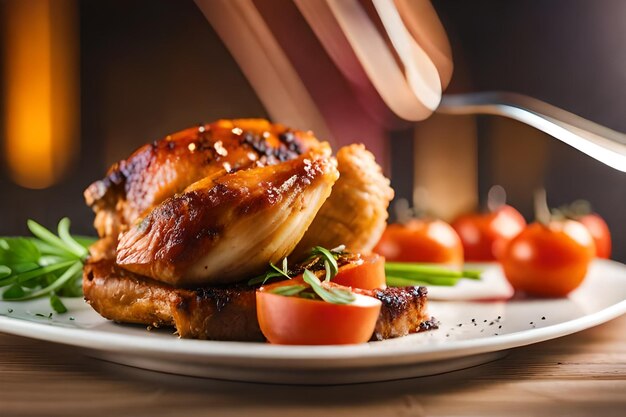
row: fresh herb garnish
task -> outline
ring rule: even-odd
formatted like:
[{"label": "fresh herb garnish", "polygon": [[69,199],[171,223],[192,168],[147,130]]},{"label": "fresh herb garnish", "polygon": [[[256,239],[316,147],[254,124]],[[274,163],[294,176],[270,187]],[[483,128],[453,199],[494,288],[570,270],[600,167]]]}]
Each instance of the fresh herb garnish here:
[{"label": "fresh herb garnish", "polygon": [[265,284],[269,280],[275,278],[284,278],[291,279],[290,275],[289,277],[288,262],[287,257],[284,257],[282,263],[282,269],[278,267],[272,263],[270,263],[270,269],[263,274],[253,278],[248,281],[248,285]]},{"label": "fresh herb garnish", "polygon": [[322,300],[329,303],[336,304],[349,304],[355,301],[356,297],[351,291],[344,289],[325,286],[314,273],[306,269],[303,274],[303,279],[309,286],[299,284],[280,286],[270,290],[271,293],[284,296],[296,296],[302,298],[317,300]]},{"label": "fresh herb garnish", "polygon": [[303,285],[286,285],[284,286],[280,286],[273,289],[269,292],[271,293],[279,295],[288,296],[293,296],[297,295],[306,289],[307,289],[307,286]]},{"label": "fresh herb garnish", "polygon": [[57,235],[32,220],[27,221],[28,228],[35,237],[0,237],[0,287],[7,287],[2,294],[2,299],[14,301],[28,300],[46,296],[50,297],[50,303],[55,312],[63,313],[67,311],[59,296],[75,297],[82,295],[81,283],[83,263],[88,254],[88,247],[95,240],[87,238],[75,238],[69,233],[70,221],[66,218],[62,218],[58,225]]},{"label": "fresh herb garnish", "polygon": [[324,301],[335,304],[348,304],[354,302],[356,299],[355,295],[350,291],[345,289],[340,288],[324,287],[315,274],[308,270],[305,270],[303,274],[303,280],[310,285],[314,292]]},{"label": "fresh herb garnish", "polygon": [[317,258],[323,260],[324,265],[326,272],[326,276],[325,281],[330,281],[338,273],[338,269],[337,258],[338,254],[332,252],[325,248],[319,246],[315,246],[311,251],[311,255],[308,260],[311,260]]},{"label": "fresh herb garnish", "polygon": [[50,298],[50,304],[54,311],[60,314],[67,312],[67,308],[66,307],[61,300],[56,294],[52,294]]},{"label": "fresh herb garnish", "polygon": [[264,273],[249,280],[246,284],[253,285],[264,284],[273,279],[291,279],[293,275],[301,273],[303,267],[305,268],[317,263],[321,261],[326,271],[326,276],[325,281],[330,281],[338,272],[338,266],[337,259],[342,254],[346,247],[342,245],[329,250],[319,246],[312,248],[308,257],[303,263],[299,265],[299,272],[292,274],[289,269],[287,257],[283,258],[281,268],[270,262],[268,270]]},{"label": "fresh herb garnish", "polygon": [[[303,276],[303,280],[309,286],[300,284],[288,285],[279,286],[270,290],[271,293],[284,296],[295,296],[312,300],[320,299],[327,302],[335,304],[348,304],[354,301],[356,297],[351,291],[339,288],[335,288],[323,285],[319,278],[312,272],[308,269],[304,269]],[[338,273],[338,267],[337,258],[344,250],[343,246],[331,250],[318,246],[311,250],[311,254],[304,263],[311,265],[312,261],[319,262],[323,262],[325,273],[324,282],[330,282]],[[275,278],[283,278],[292,279],[289,273],[287,258],[284,258],[282,264],[282,270],[270,262],[270,267],[266,273],[248,281],[248,285],[264,284],[269,280]]]}]

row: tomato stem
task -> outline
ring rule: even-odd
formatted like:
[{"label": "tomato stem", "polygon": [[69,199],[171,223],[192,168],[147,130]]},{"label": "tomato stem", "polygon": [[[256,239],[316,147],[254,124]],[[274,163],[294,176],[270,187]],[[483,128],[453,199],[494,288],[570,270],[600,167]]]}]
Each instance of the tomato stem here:
[{"label": "tomato stem", "polygon": [[548,225],[551,219],[551,214],[547,202],[547,194],[545,188],[540,188],[535,191],[534,196],[534,202],[535,218],[537,222],[546,226]]},{"label": "tomato stem", "polygon": [[496,211],[506,204],[506,198],[507,198],[505,189],[499,185],[493,185],[489,190],[487,197],[487,207],[489,212],[494,212]]}]

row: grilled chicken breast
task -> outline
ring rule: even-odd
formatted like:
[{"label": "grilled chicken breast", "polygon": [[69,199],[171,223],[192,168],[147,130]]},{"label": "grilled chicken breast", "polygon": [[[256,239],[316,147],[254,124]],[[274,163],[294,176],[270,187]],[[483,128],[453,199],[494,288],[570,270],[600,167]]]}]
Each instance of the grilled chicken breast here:
[{"label": "grilled chicken breast", "polygon": [[328,248],[333,248],[343,244],[352,252],[367,253],[371,251],[383,233],[388,215],[387,210],[394,193],[373,155],[361,143],[341,148],[337,154],[338,167],[340,174],[331,194],[318,213],[315,219],[294,251],[294,259],[301,257],[313,247],[318,245]]},{"label": "grilled chicken breast", "polygon": [[166,200],[155,208],[139,223],[121,235],[117,248],[117,263],[129,271],[177,286],[216,284],[235,282],[262,273],[270,262],[276,262],[289,254],[300,240],[331,192],[331,188],[339,176],[328,143],[323,143],[296,159],[269,166],[248,169],[205,179],[189,187],[187,191]]},{"label": "grilled chicken breast", "polygon": [[252,167],[270,165],[295,158],[319,143],[312,133],[293,130],[261,119],[239,119],[235,120],[223,120],[178,132],[140,148],[128,158],[113,165],[104,179],[95,182],[88,187],[84,194],[87,203],[96,213],[94,224],[100,237],[117,237],[118,233],[124,231],[149,210],[171,196],[182,191],[191,184],[205,177]]},{"label": "grilled chicken breast", "polygon": [[[206,339],[244,341],[264,341],[257,321],[255,292],[256,288],[240,284],[189,289],[178,288],[143,277],[119,268],[112,260],[95,261],[89,258],[84,268],[83,288],[86,301],[103,317],[119,322],[143,324],[156,327],[175,327],[180,337]],[[382,302],[381,311],[371,340],[381,340],[402,336],[436,327],[437,323],[427,314],[427,292],[425,287],[407,287],[378,290],[358,290],[362,294],[374,297]]]}]

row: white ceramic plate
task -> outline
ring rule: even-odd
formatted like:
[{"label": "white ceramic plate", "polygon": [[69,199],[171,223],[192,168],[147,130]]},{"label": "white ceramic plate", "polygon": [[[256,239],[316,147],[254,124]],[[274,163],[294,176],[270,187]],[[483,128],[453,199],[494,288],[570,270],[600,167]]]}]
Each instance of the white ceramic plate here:
[{"label": "white ceramic plate", "polygon": [[[500,357],[508,349],[571,334],[610,320],[626,312],[626,266],[612,261],[595,261],[584,284],[567,298],[557,299],[510,300],[505,302],[431,301],[429,312],[442,322],[440,329],[391,340],[358,345],[310,347],[304,346],[283,346],[255,343],[182,340],[163,330],[149,331],[140,326],[117,325],[103,319],[80,300],[66,300],[71,313],[48,316],[51,310],[45,299],[24,303],[0,302],[0,331],[84,348],[87,354],[107,360],[137,367],[186,375],[246,381],[299,384],[322,384],[378,381],[434,374],[475,365]],[[485,285],[496,279],[504,280],[498,266],[490,265],[487,273],[492,275]]]}]

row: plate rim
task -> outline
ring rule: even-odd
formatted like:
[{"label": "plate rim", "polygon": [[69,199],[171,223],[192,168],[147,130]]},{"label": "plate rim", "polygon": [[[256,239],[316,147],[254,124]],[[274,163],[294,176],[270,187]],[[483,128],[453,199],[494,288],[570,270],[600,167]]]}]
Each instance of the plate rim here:
[{"label": "plate rim", "polygon": [[[180,339],[176,338],[155,340],[140,334],[128,334],[112,333],[104,330],[61,327],[53,324],[29,321],[0,314],[0,332],[82,348],[114,353],[160,357],[175,355],[178,360],[197,360],[205,362],[225,361],[230,362],[245,358],[247,366],[268,366],[271,360],[271,366],[290,367],[296,362],[302,367],[307,361],[312,366],[330,368],[360,366],[365,362],[370,366],[424,362],[498,351],[546,341],[578,332],[609,321],[626,313],[626,299],[598,311],[567,321],[543,327],[530,329],[512,333],[465,340],[451,340],[439,343],[394,345],[386,349],[373,349],[371,344],[331,346],[288,346],[263,343]],[[613,261],[600,260],[599,263],[606,263],[626,269],[626,265]]]}]

